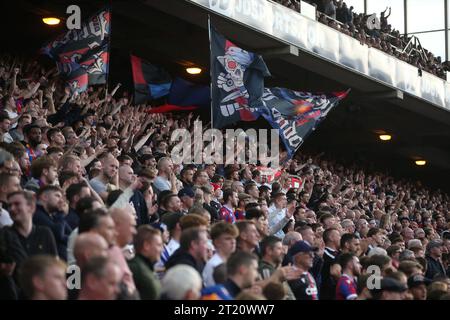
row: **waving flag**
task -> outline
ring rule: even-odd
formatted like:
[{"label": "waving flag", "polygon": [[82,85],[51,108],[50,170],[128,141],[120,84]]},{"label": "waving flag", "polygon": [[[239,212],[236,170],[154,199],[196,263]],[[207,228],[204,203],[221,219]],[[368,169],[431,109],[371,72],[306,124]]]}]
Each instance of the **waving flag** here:
[{"label": "waving flag", "polygon": [[203,108],[209,108],[211,101],[210,94],[210,90],[209,86],[195,84],[186,80],[177,77],[173,81],[168,98],[169,104],[175,105],[183,107],[187,107],[191,106]]},{"label": "waving flag", "polygon": [[131,54],[131,61],[134,85],[135,87],[135,104],[141,104],[149,100],[160,98],[169,94],[169,92],[171,85],[171,79],[169,74],[161,68],[157,67],[138,57]]},{"label": "waving flag", "polygon": [[[106,82],[109,60],[109,45],[111,25],[111,15],[109,9],[104,9],[91,17],[83,23],[80,29],[74,29],[68,31],[46,45],[41,49],[41,53],[47,55],[56,61],[60,73],[65,76],[72,90],[80,92],[87,88],[87,84],[82,86],[78,86],[80,77],[88,79],[88,84],[101,84]],[[78,79],[74,83],[74,79]]]},{"label": "waving flag", "polygon": [[265,108],[258,109],[258,112],[270,123],[272,127],[278,129],[283,142],[287,150],[289,157],[292,158],[295,153],[304,141],[308,135],[314,131],[318,125],[339,102],[346,97],[349,91],[343,92],[314,94],[307,92],[298,92],[283,88],[265,88],[263,99],[265,103]]},{"label": "waving flag", "polygon": [[211,27],[210,29],[211,39],[211,85],[213,124],[214,128],[221,128],[227,125],[235,123],[239,121],[254,121],[259,116],[254,112],[263,106],[264,77],[271,75],[262,57],[251,52],[243,50],[225,38]]}]

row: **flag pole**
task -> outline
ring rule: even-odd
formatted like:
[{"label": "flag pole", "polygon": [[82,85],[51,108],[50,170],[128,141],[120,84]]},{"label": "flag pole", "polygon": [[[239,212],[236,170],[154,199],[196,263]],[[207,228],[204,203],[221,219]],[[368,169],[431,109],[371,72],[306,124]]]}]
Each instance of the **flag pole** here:
[{"label": "flag pole", "polygon": [[[210,53],[210,77],[211,81],[210,86],[211,108],[211,122],[210,120],[211,129],[214,129],[214,125],[213,106],[213,101],[214,101],[212,97],[213,89],[213,66],[214,62],[212,58],[212,47],[211,26],[211,19],[209,13],[208,16],[208,33],[209,37]],[[214,151],[215,149],[215,140],[213,135],[212,137],[212,147]]]},{"label": "flag pole", "polygon": [[210,76],[211,82],[210,86],[211,106],[211,129],[214,129],[213,114],[213,101],[212,96],[213,88],[212,84],[213,78],[213,59],[211,58],[212,56],[212,45],[211,43],[212,39],[211,34],[211,21],[209,13],[208,15],[208,30],[210,49]]},{"label": "flag pole", "polygon": [[105,100],[107,99],[109,88],[109,78],[111,59],[111,48],[112,28],[112,2],[111,0],[108,6],[108,10],[110,15],[110,32],[108,42],[108,61],[106,77],[105,94]]}]

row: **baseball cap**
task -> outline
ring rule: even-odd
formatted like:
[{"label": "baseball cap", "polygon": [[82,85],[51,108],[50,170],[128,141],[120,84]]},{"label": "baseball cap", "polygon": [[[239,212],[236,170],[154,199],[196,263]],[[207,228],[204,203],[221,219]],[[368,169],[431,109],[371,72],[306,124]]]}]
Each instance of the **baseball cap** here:
[{"label": "baseball cap", "polygon": [[416,275],[409,277],[407,282],[409,288],[413,288],[419,286],[423,284],[428,285],[430,282],[431,281],[423,276],[424,275],[417,274]]},{"label": "baseball cap", "polygon": [[184,215],[182,213],[178,212],[171,212],[164,214],[161,218],[161,222],[167,226],[167,228],[169,231],[174,229],[176,225],[179,221]]},{"label": "baseball cap", "polygon": [[182,189],[178,192],[178,197],[180,197],[180,198],[184,196],[187,196],[193,198],[195,197],[195,194],[191,187],[186,187]]},{"label": "baseball cap", "polygon": [[304,241],[300,240],[301,241],[298,241],[290,248],[289,253],[290,256],[293,257],[297,254],[300,253],[305,253],[314,251],[314,248]]},{"label": "baseball cap", "polygon": [[399,293],[406,291],[408,288],[403,284],[399,281],[395,279],[391,278],[382,278],[380,284],[380,291],[397,292],[401,292]]}]

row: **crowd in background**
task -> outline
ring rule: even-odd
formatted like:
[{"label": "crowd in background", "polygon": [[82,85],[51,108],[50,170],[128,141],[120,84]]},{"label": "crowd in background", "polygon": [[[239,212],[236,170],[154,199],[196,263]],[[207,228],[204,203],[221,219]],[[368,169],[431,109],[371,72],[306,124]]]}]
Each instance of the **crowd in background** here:
[{"label": "crowd in background", "polygon": [[[403,35],[388,22],[388,19],[391,14],[391,8],[386,8],[382,13],[376,13],[380,23],[376,23],[372,12],[367,14],[354,12],[353,6],[349,6],[342,0],[308,0],[307,2],[313,5],[317,8],[317,19],[318,21],[357,39],[363,45],[376,48],[399,59],[415,66],[419,69],[428,72],[446,80],[446,71],[450,71],[449,65],[440,58],[413,41],[410,43],[412,37],[407,35]],[[296,0],[274,0],[277,2],[296,11],[300,11],[300,1]]]},{"label": "crowd in background", "polygon": [[[8,55],[1,55],[0,64],[0,298],[5,299],[272,299],[313,300],[322,299],[429,300],[450,299],[450,200],[448,195],[438,190],[431,190],[417,182],[396,179],[349,163],[340,163],[325,156],[299,153],[280,168],[277,176],[269,176],[257,165],[174,164],[170,156],[173,145],[171,134],[175,128],[193,129],[195,114],[149,114],[147,105],[133,105],[130,95],[118,86],[108,93],[102,88],[89,87],[85,93],[73,94],[66,89],[53,70],[46,70],[36,61],[28,61]],[[81,273],[77,283],[77,267]]]}]

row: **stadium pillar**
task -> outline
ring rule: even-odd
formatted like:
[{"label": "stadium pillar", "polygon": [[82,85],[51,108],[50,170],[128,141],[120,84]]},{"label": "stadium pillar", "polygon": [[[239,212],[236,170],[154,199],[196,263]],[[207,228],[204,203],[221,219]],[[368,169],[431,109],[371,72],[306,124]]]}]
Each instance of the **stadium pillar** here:
[{"label": "stadium pillar", "polygon": [[408,36],[407,23],[407,11],[408,7],[407,0],[404,0],[404,35]]}]

